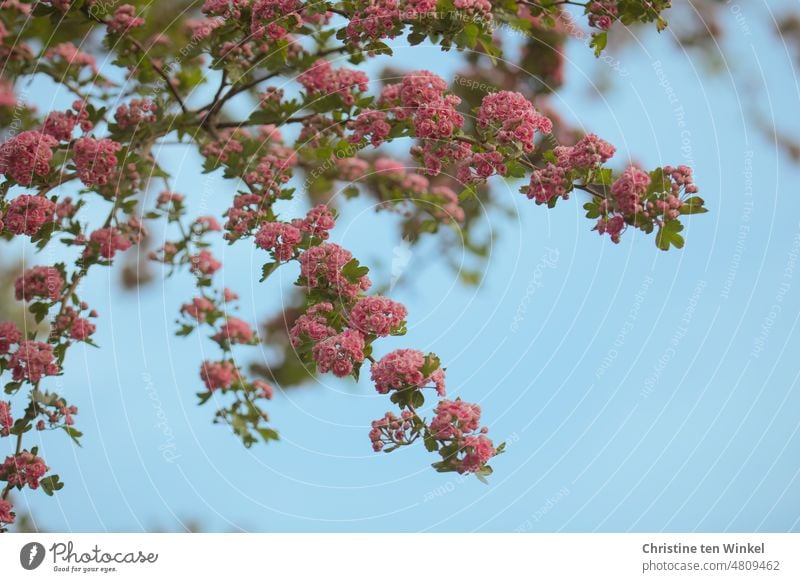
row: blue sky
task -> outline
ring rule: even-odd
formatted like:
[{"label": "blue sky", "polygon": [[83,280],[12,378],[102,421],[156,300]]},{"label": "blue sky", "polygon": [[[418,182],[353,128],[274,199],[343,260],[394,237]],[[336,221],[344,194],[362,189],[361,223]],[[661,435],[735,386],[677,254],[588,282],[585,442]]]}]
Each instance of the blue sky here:
[{"label": "blue sky", "polygon": [[[196,406],[199,361],[216,355],[212,344],[198,337],[174,338],[175,314],[193,292],[187,276],[157,281],[135,293],[121,291],[115,271],[96,271],[80,294],[101,313],[96,339],[103,349],[76,347],[71,351],[64,376],[50,382],[80,407],[79,427],[86,434],[81,450],[55,435],[44,434],[40,447],[68,485],[52,499],[34,491],[15,498],[47,529],[81,531],[179,530],[193,520],[209,531],[796,531],[800,522],[798,390],[798,276],[796,258],[800,250],[800,204],[794,191],[799,171],[755,126],[755,111],[790,135],[796,128],[798,89],[790,53],[764,26],[770,16],[762,4],[744,10],[750,36],[726,11],[728,59],[719,75],[710,75],[696,56],[676,49],[669,32],[644,34],[618,57],[625,76],[611,71],[614,88],[601,96],[591,87],[600,63],[579,42],[570,47],[566,86],[553,101],[566,118],[617,145],[618,167],[631,158],[645,166],[690,164],[711,213],[686,219],[686,248],[666,253],[657,250],[652,239],[629,231],[617,247],[590,230],[578,197],[549,212],[518,194],[516,184],[494,184],[519,216],[487,215],[487,226],[497,235],[485,280],[476,288],[464,288],[425,244],[414,248],[395,297],[410,308],[409,334],[377,345],[379,355],[400,346],[436,351],[447,365],[449,394],[480,403],[494,439],[508,441],[508,452],[495,460],[490,484],[433,471],[422,447],[375,455],[366,436],[368,423],[391,407],[364,379],[358,384],[325,377],[318,384],[278,394],[269,408],[283,441],[246,450],[226,428],[211,424],[212,408]],[[216,248],[226,266],[219,280],[242,294],[242,316],[254,322],[276,311],[296,273],[289,267],[262,285],[257,282],[264,254],[246,242]],[[368,264],[379,264],[374,280],[385,281],[398,241],[390,216],[376,215],[366,201],[345,205],[334,239]],[[199,157],[188,149],[165,152],[165,162],[176,171],[175,183],[198,211],[222,213],[233,192],[233,184],[199,175]],[[450,79],[458,60],[431,47],[397,47],[393,65],[429,69]],[[261,356],[256,346],[239,351],[244,360]]]}]

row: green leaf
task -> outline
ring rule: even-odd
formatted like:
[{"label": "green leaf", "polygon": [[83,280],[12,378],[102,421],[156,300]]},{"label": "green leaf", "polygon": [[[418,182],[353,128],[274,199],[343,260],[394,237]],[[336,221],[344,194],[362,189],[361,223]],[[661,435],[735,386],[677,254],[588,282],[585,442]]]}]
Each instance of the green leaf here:
[{"label": "green leaf", "polygon": [[595,57],[599,57],[603,50],[607,47],[608,37],[606,32],[602,32],[593,34],[590,44],[590,48],[594,48]]},{"label": "green leaf", "polygon": [[434,452],[438,451],[439,445],[437,440],[431,435],[424,436],[424,443],[426,450],[430,452]]},{"label": "green leaf", "polygon": [[695,196],[686,200],[680,208],[680,213],[685,215],[705,213],[709,211],[704,206],[704,201],[700,196]]},{"label": "green leaf", "polygon": [[265,442],[269,442],[271,440],[279,440],[279,436],[278,432],[272,429],[268,428],[258,428],[257,431]]},{"label": "green leaf", "polygon": [[683,225],[677,220],[673,220],[665,223],[659,230],[656,237],[656,245],[662,250],[668,250],[671,245],[679,249],[683,247],[685,242],[682,236],[678,233],[683,230]]},{"label": "green leaf", "polygon": [[259,282],[264,282],[281,264],[277,262],[270,262],[263,265],[262,270],[262,276]]},{"label": "green leaf", "polygon": [[42,489],[48,496],[52,496],[54,492],[59,490],[63,488],[64,483],[59,481],[59,475],[50,475],[40,480],[39,483]]},{"label": "green leaf", "polygon": [[360,265],[357,259],[353,258],[342,267],[341,274],[351,283],[358,283],[362,277],[366,276],[369,271],[368,267]]},{"label": "green leaf", "polygon": [[70,426],[62,426],[62,428],[78,446],[82,446],[79,440],[83,435],[83,433],[74,428]]}]

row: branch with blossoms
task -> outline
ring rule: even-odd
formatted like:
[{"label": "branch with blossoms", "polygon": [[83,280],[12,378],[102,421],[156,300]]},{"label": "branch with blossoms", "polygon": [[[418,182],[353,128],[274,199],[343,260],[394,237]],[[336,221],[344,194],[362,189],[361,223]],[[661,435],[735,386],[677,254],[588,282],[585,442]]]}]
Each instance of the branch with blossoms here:
[{"label": "branch with blossoms", "polygon": [[[78,294],[94,267],[112,267],[117,257],[146,238],[148,222],[168,228],[169,240],[148,257],[164,265],[166,277],[183,270],[191,273],[195,289],[179,310],[177,336],[205,333],[221,353],[199,363],[200,404],[215,403],[214,421],[228,426],[247,446],[279,439],[266,408],[275,386],[245,371],[238,351],[260,341],[250,324],[235,315],[236,293],[213,283],[223,264],[210,251],[215,236],[233,246],[248,238],[267,256],[259,274],[262,282],[289,262],[300,266],[296,286],[303,299],[287,329],[287,341],[308,373],[359,378],[366,363],[376,390],[396,407],[372,423],[369,438],[375,451],[389,452],[418,442],[437,457],[432,467],[441,472],[472,473],[483,479],[493,471],[488,462],[504,450],[490,439],[477,404],[447,398],[444,367],[436,355],[407,347],[376,356],[382,338],[405,334],[407,307],[372,290],[367,268],[346,249],[328,240],[337,220],[335,192],[341,185],[344,200],[364,194],[374,196],[380,210],[398,212],[405,240],[454,232],[476,256],[486,252],[471,236],[471,227],[497,178],[523,181],[521,192],[535,203],[551,208],[577,189],[589,195],[584,207],[596,230],[616,243],[628,228],[654,234],[658,248],[683,247],[682,217],[706,211],[688,167],[665,167],[646,172],[632,165],[619,174],[607,167],[615,148],[592,133],[559,146],[551,117],[519,91],[496,89],[469,106],[440,77],[428,71],[409,72],[372,95],[368,74],[327,60],[334,56],[355,66],[390,51],[390,39],[469,50],[471,57],[494,59],[501,53],[493,35],[507,27],[534,34],[563,32],[566,5],[581,7],[593,34],[590,46],[601,52],[613,23],[655,22],[661,29],[668,1],[622,0],[615,1],[361,0],[304,3],[297,0],[206,0],[199,9],[161,2],[158,9],[175,17],[154,18],[145,2],[109,6],[92,0],[0,2],[0,58],[5,59],[0,88],[0,120],[13,120],[0,148],[0,238],[25,241],[39,251],[54,244],[65,250],[63,262],[29,267],[16,278],[15,293],[38,327],[0,321],[0,373],[10,376],[0,406],[0,436],[14,443],[0,468],[0,529],[15,522],[8,495],[25,487],[52,493],[63,486],[33,446],[25,448],[22,437],[31,431],[61,430],[78,443],[82,434],[73,426],[77,408],[62,396],[43,389],[49,378],[62,374],[69,348],[78,342],[93,346],[98,315]],[[187,199],[172,188],[155,147],[176,140],[201,154],[204,173],[220,172],[234,190],[224,216],[189,216]],[[75,99],[69,108],[40,115],[14,93],[14,83],[41,72]],[[282,217],[275,207],[301,194],[309,197],[311,209],[303,215]],[[196,107],[188,97],[204,83],[215,81],[210,102]],[[408,159],[389,158],[380,148],[390,142],[408,142]],[[108,208],[105,221],[92,225],[84,213],[87,206]],[[154,181],[166,184],[151,208],[146,203]],[[557,60],[548,57],[542,71],[557,78]],[[244,120],[233,114],[249,99],[252,113]],[[430,421],[423,416],[427,400],[435,400]],[[101,69],[95,55],[110,57]],[[158,22],[175,22],[162,31]],[[295,185],[305,176],[302,192]]]}]

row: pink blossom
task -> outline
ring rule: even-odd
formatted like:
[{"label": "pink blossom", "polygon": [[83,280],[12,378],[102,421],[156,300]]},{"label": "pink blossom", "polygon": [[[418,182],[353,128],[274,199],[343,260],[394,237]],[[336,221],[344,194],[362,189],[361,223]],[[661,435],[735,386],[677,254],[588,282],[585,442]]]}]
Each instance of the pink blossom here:
[{"label": "pink blossom", "polygon": [[471,432],[479,430],[481,411],[480,406],[460,400],[451,401],[442,399],[434,410],[435,415],[430,424],[431,432],[436,439],[459,439]]},{"label": "pink blossom", "polygon": [[49,468],[45,463],[43,459],[30,453],[29,451],[25,450],[17,454],[7,457],[2,465],[0,465],[0,480],[6,480],[9,487],[16,487],[21,489],[26,485],[32,489],[37,489],[39,486],[39,481],[45,474]]},{"label": "pink blossom", "polygon": [[289,31],[299,27],[304,22],[300,14],[304,4],[298,0],[256,0],[252,7],[251,35],[257,39],[267,36],[272,40],[278,40],[285,37]]},{"label": "pink blossom", "polygon": [[[377,147],[386,141],[391,131],[391,126],[388,121],[388,117],[386,112],[367,109],[363,109],[356,118],[348,123],[348,128],[354,132],[348,138],[351,143],[358,143],[365,137],[369,137],[370,143],[373,147]],[[356,179],[354,178],[344,178],[347,179]]]},{"label": "pink blossom", "polygon": [[492,440],[482,434],[480,435],[472,435],[465,437],[463,442],[460,448],[460,452],[465,453],[461,465],[457,470],[460,472],[478,472],[496,453]]},{"label": "pink blossom", "polygon": [[273,388],[270,384],[262,380],[256,380],[252,382],[252,386],[258,395],[266,399],[272,399],[274,393]]},{"label": "pink blossom", "polygon": [[43,133],[50,135],[59,141],[68,142],[72,139],[74,129],[77,125],[85,132],[90,131],[93,125],[84,106],[83,102],[78,100],[73,103],[72,109],[65,112],[56,111],[49,113],[44,123],[42,130]]},{"label": "pink blossom", "polygon": [[12,355],[9,361],[9,367],[12,371],[12,377],[14,381],[27,380],[33,384],[38,383],[44,375],[57,375],[61,370],[56,363],[52,345],[40,342],[26,340],[21,342],[18,348]]},{"label": "pink blossom", "polygon": [[455,8],[475,17],[490,20],[492,19],[492,3],[488,0],[454,0],[454,4]]},{"label": "pink blossom", "polygon": [[324,97],[329,95],[338,94],[346,105],[352,105],[355,100],[353,89],[363,92],[367,90],[369,79],[365,73],[345,68],[334,69],[329,62],[323,59],[319,59],[297,78],[298,82],[303,86],[309,95],[319,94]]},{"label": "pink blossom", "polygon": [[120,129],[125,129],[131,127],[138,127],[141,125],[153,124],[156,120],[156,116],[155,112],[158,108],[156,104],[146,99],[134,99],[128,104],[119,105],[115,113],[115,119]]},{"label": "pink blossom", "polygon": [[240,379],[239,372],[233,363],[226,360],[216,362],[205,361],[201,366],[200,375],[207,388],[211,391],[218,389],[226,389],[231,387],[236,381]]},{"label": "pink blossom", "polygon": [[349,318],[349,325],[367,335],[387,336],[401,325],[408,313],[406,307],[383,296],[371,296],[360,299],[351,310]]},{"label": "pink blossom", "polygon": [[317,364],[318,370],[324,373],[330,371],[338,377],[344,377],[353,373],[354,365],[363,362],[365,356],[363,351],[365,346],[364,336],[356,330],[346,330],[341,333],[322,340],[312,348],[312,355]]},{"label": "pink blossom", "polygon": [[505,145],[520,144],[525,152],[533,151],[535,132],[549,134],[552,130],[552,124],[550,120],[536,111],[531,102],[518,92],[502,91],[496,93],[492,93],[484,97],[478,112],[478,126],[493,134],[498,144]]},{"label": "pink blossom", "polygon": [[55,209],[55,204],[44,196],[21,195],[11,201],[4,219],[6,229],[17,235],[25,234],[31,236],[36,235],[44,225],[53,221]]},{"label": "pink blossom", "polygon": [[8,354],[12,346],[19,343],[22,336],[22,334],[15,324],[10,321],[0,322],[0,355],[4,355]]},{"label": "pink blossom", "polygon": [[55,301],[59,299],[64,283],[61,273],[55,267],[41,266],[37,266],[29,269],[16,279],[15,284],[15,296],[17,300],[31,301],[36,298],[43,298]]},{"label": "pink blossom", "polygon": [[301,231],[326,241],[329,237],[329,232],[335,225],[335,218],[333,213],[325,204],[319,204],[308,211],[305,219],[301,220],[296,219],[292,221],[292,224]]},{"label": "pink blossom", "polygon": [[213,256],[208,250],[201,250],[200,252],[190,257],[190,271],[196,275],[208,276],[212,275],[221,268],[222,264],[217,260]]},{"label": "pink blossom", "polygon": [[252,343],[254,339],[254,332],[248,323],[238,318],[232,317],[228,317],[225,322],[220,328],[219,332],[212,337],[217,342],[228,344],[245,344]]},{"label": "pink blossom", "polygon": [[613,217],[601,217],[598,221],[594,229],[601,235],[608,233],[613,243],[618,244],[620,241],[620,236],[625,226],[625,222],[623,216],[615,216]]},{"label": "pink blossom", "polygon": [[6,500],[0,499],[0,525],[5,524],[13,524],[15,521],[15,513],[11,511],[13,508],[12,504]]},{"label": "pink blossom", "polygon": [[409,432],[413,426],[412,420],[414,416],[412,412],[408,410],[403,410],[399,418],[391,412],[387,412],[382,418],[372,421],[369,435],[374,451],[379,452],[383,449],[385,444],[390,444],[392,445],[409,443]]},{"label": "pink blossom", "polygon": [[555,147],[554,152],[558,159],[558,164],[566,169],[578,168],[583,169],[590,169],[601,165],[609,160],[615,154],[615,147],[594,134],[587,134],[578,143],[571,147],[563,146]]},{"label": "pink blossom", "polygon": [[431,383],[435,384],[439,396],[445,396],[445,379],[444,370],[438,367],[426,376],[423,372],[423,368],[431,362],[437,361],[432,353],[427,356],[420,351],[409,349],[398,349],[388,354],[372,366],[371,377],[378,393],[385,394],[393,390],[403,390],[413,388],[422,388]]},{"label": "pink blossom", "polygon": [[526,191],[526,195],[529,199],[533,199],[538,203],[546,203],[556,197],[568,198],[568,189],[570,185],[567,179],[567,170],[562,166],[550,163],[547,163],[544,167],[538,168],[531,173],[529,184]]},{"label": "pink blossom", "polygon": [[120,230],[114,227],[106,227],[92,232],[90,236],[90,242],[93,246],[87,246],[83,255],[89,257],[94,256],[95,251],[93,247],[96,246],[99,250],[100,256],[106,259],[112,259],[118,251],[124,252],[133,245],[129,238],[122,234]]},{"label": "pink blossom", "polygon": [[359,3],[359,10],[353,13],[346,29],[347,36],[353,43],[357,44],[362,41],[375,41],[385,38],[394,38],[399,31],[401,15],[397,0],[368,0]]},{"label": "pink blossom", "polygon": [[10,402],[0,401],[0,436],[6,437],[10,434],[10,430],[14,424],[14,420],[11,414],[11,406]]},{"label": "pink blossom", "polygon": [[144,19],[136,16],[136,7],[125,3],[117,8],[112,18],[107,23],[108,31],[113,34],[122,34],[128,32],[130,29],[143,26],[146,23]]},{"label": "pink blossom", "polygon": [[218,232],[222,230],[220,224],[214,216],[199,216],[194,222],[195,227],[204,232]]},{"label": "pink blossom", "polygon": [[30,130],[22,132],[0,146],[0,172],[10,178],[23,185],[29,185],[33,182],[34,176],[45,176],[51,172],[50,162],[53,156],[52,148],[58,145],[58,141],[50,135],[37,131]]},{"label": "pink blossom", "polygon": [[120,144],[107,138],[98,140],[88,137],[83,137],[76,141],[74,147],[73,158],[81,181],[88,186],[101,186],[106,184],[112,176],[117,164],[116,154],[121,148]]},{"label": "pink blossom", "polygon": [[72,42],[65,42],[48,49],[45,55],[47,58],[55,60],[61,59],[67,66],[76,67],[80,69],[87,66],[95,76],[98,72],[95,57],[81,51]]},{"label": "pink blossom", "polygon": [[588,19],[590,26],[603,30],[608,30],[611,26],[618,15],[618,10],[616,1],[606,0],[594,1],[588,4],[586,9],[589,14]]},{"label": "pink blossom", "polygon": [[313,246],[301,254],[299,260],[301,267],[301,277],[305,279],[306,285],[311,288],[328,289],[346,299],[354,299],[360,291],[366,291],[372,285],[369,279],[365,274],[354,281],[350,281],[342,274],[341,270],[352,258],[352,254],[335,243],[324,243],[318,246]]},{"label": "pink blossom", "polygon": [[642,170],[634,166],[629,166],[612,185],[611,189],[611,193],[614,198],[621,213],[625,215],[632,215],[642,212],[641,197],[644,196],[650,184],[651,180],[650,176]]},{"label": "pink blossom", "polygon": [[181,308],[180,312],[186,315],[201,322],[205,321],[207,315],[215,310],[215,304],[203,297],[194,297],[191,303],[184,304]]},{"label": "pink blossom", "polygon": [[302,238],[301,230],[294,226],[289,224],[277,222],[267,222],[262,225],[255,237],[255,242],[257,246],[265,250],[272,251],[276,260],[281,261],[286,261],[290,259],[294,256],[296,246],[301,242]]},{"label": "pink blossom", "polygon": [[336,330],[329,325],[325,314],[333,312],[333,307],[331,303],[323,302],[310,306],[307,311],[296,319],[289,333],[290,340],[292,345],[297,348],[307,341],[317,342],[327,338],[335,334]]},{"label": "pink blossom", "polygon": [[433,215],[439,220],[444,222],[453,221],[459,223],[463,222],[465,218],[465,214],[464,209],[460,206],[460,202],[457,194],[450,188],[446,186],[436,186],[431,189],[431,193],[436,199],[436,205],[432,211]]}]

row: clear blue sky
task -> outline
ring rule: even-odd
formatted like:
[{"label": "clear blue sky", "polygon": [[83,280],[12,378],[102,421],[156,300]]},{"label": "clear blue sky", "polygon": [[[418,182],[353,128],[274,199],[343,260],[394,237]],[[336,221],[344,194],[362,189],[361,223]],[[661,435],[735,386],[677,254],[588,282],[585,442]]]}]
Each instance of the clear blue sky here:
[{"label": "clear blue sky", "polygon": [[[381,456],[371,453],[366,426],[390,407],[365,379],[358,385],[325,377],[319,384],[277,395],[269,409],[283,441],[246,450],[225,427],[210,424],[213,408],[196,406],[199,361],[217,355],[211,342],[173,337],[176,310],[193,294],[188,277],[159,280],[135,294],[120,291],[116,272],[98,271],[81,293],[101,314],[96,339],[103,349],[77,347],[70,352],[66,375],[52,382],[80,407],[79,428],[86,433],[82,450],[56,435],[45,435],[40,447],[68,485],[51,499],[38,492],[16,497],[47,529],[83,531],[177,530],[193,519],[209,530],[300,531],[745,531],[796,531],[800,522],[798,387],[800,336],[797,332],[800,274],[790,255],[800,249],[800,203],[795,192],[800,170],[755,128],[754,110],[789,133],[796,132],[798,88],[789,52],[763,27],[770,15],[761,3],[745,6],[749,37],[726,12],[733,66],[756,74],[709,75],[695,56],[677,51],[669,33],[647,35],[619,57],[627,76],[615,78],[614,89],[599,97],[590,84],[599,64],[580,43],[571,47],[567,87],[556,96],[556,105],[568,118],[617,145],[620,166],[629,156],[647,167],[683,163],[692,165],[711,214],[687,219],[685,250],[661,253],[651,239],[629,232],[618,247],[592,233],[576,199],[547,213],[501,182],[494,185],[520,213],[516,219],[490,214],[487,225],[498,235],[484,283],[468,289],[423,246],[413,249],[404,284],[394,295],[410,309],[410,333],[377,346],[379,355],[398,346],[437,351],[447,365],[450,395],[480,402],[494,439],[509,441],[508,452],[496,460],[490,484],[434,472],[422,446]],[[247,243],[217,249],[225,262],[224,283],[242,294],[242,315],[254,322],[275,311],[295,274],[291,268],[264,285],[256,282],[265,255]],[[376,218],[366,202],[347,204],[334,237],[367,263],[389,264],[398,241],[389,217]],[[230,183],[198,176],[199,157],[174,149],[167,162],[177,171],[176,188],[209,211],[222,212],[234,190]],[[452,79],[455,59],[433,48],[397,48],[397,65],[424,67]],[[242,360],[260,357],[257,347],[241,349]],[[758,101],[744,91],[746,82],[757,87]],[[388,279],[385,267],[374,279]]]}]

